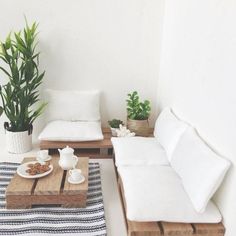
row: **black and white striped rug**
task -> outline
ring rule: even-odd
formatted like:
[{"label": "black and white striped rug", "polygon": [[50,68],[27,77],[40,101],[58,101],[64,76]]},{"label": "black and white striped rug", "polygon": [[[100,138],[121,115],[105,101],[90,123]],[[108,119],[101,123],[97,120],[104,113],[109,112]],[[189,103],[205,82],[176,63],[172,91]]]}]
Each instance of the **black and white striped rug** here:
[{"label": "black and white striped rug", "polygon": [[12,163],[5,163],[0,163],[0,235],[42,235],[70,235],[97,236],[106,235],[106,228],[102,193],[100,173],[99,163],[89,163],[89,184],[87,204],[87,208],[75,208],[45,207],[36,207],[31,209],[9,210],[5,210],[5,190],[15,172],[17,167],[20,164]]}]

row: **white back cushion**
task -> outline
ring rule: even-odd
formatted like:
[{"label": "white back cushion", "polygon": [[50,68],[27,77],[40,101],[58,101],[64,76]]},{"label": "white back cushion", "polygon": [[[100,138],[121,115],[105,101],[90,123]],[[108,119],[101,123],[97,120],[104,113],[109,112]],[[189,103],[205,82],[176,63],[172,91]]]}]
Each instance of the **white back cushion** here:
[{"label": "white back cushion", "polygon": [[46,100],[48,101],[47,114],[48,121],[58,120],[77,121],[96,121],[100,120],[99,100],[100,94],[98,91],[65,91],[46,89]]},{"label": "white back cushion", "polygon": [[170,108],[165,108],[161,113],[157,119],[155,124],[154,135],[156,137],[157,137],[160,143],[166,151],[169,161],[171,160],[172,154],[181,136],[184,132],[188,126],[185,122],[181,121],[171,112]]},{"label": "white back cushion", "polygon": [[172,157],[171,164],[174,169],[181,178],[184,187],[191,200],[196,211],[201,213],[204,212],[209,201],[213,195],[220,185],[230,165],[230,162],[224,159],[211,150],[203,141],[192,127],[189,127],[180,139]]}]

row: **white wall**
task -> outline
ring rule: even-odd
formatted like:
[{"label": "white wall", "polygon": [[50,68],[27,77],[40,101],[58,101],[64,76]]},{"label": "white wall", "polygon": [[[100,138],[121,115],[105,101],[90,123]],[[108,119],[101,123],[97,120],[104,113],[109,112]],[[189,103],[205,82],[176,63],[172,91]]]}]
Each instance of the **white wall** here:
[{"label": "white wall", "polygon": [[[99,89],[103,92],[101,107],[103,120],[103,124],[107,126],[107,120],[116,117],[126,120],[126,114],[125,101],[127,93],[132,90],[139,90],[142,98],[151,100],[153,109],[151,119],[151,125],[156,115],[156,93],[159,58],[159,48],[162,8],[162,1],[151,0],[147,1],[143,0],[70,0],[66,1],[52,0],[23,0],[19,1],[11,0],[4,1],[0,0],[0,39],[4,39],[10,30],[20,30],[24,25],[24,13],[27,17],[29,22],[36,20],[40,23],[39,46],[42,52],[41,59],[41,67],[46,70],[46,74],[44,86],[57,89]],[[4,143],[4,138],[2,126],[3,118],[0,118],[0,143]],[[43,124],[42,122],[38,122],[36,126],[36,135]]]},{"label": "white wall", "polygon": [[233,165],[223,185],[214,198],[219,207],[223,215],[225,221],[227,236],[236,236],[236,187],[236,172],[235,168],[236,160],[236,95],[235,91],[236,85],[236,72],[235,68],[236,56],[236,0],[177,0],[166,0],[162,46],[160,76],[160,80],[158,86],[158,107],[161,109],[166,106],[171,106],[181,118],[188,121],[197,128],[202,137],[216,150],[224,156],[232,161]]}]

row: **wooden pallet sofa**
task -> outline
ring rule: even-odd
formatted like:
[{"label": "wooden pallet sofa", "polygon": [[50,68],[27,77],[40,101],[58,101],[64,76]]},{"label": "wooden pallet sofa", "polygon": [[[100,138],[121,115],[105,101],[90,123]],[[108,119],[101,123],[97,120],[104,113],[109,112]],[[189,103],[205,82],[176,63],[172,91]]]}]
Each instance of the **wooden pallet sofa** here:
[{"label": "wooden pallet sofa", "polygon": [[214,153],[199,136],[194,128],[181,121],[172,113],[170,109],[164,109],[158,118],[155,126],[153,138],[136,137],[132,138],[112,138],[112,141],[115,154],[115,162],[118,174],[118,181],[124,207],[128,233],[129,236],[145,236],[168,235],[174,236],[181,235],[190,235],[223,236],[225,232],[220,212],[212,199],[215,192],[220,185],[230,165],[229,161]]},{"label": "wooden pallet sofa", "polygon": [[113,154],[113,147],[111,141],[111,133],[109,128],[102,128],[103,137],[105,137],[101,140],[95,141],[82,141],[84,142],[78,141],[72,141],[74,142],[68,141],[55,141],[41,140],[40,143],[40,149],[48,149],[50,154],[54,154],[58,152],[58,148],[59,149],[66,147],[67,145],[75,149],[75,154],[81,156],[88,156],[92,158],[112,158]]},{"label": "wooden pallet sofa", "polygon": [[49,89],[45,91],[45,99],[48,103],[46,114],[46,125],[39,136],[40,144],[40,149],[49,149],[50,154],[57,152],[57,148],[63,148],[67,145],[75,149],[75,154],[82,156],[89,156],[95,158],[97,157],[102,158],[112,158],[112,145],[110,139],[111,135],[108,129],[102,129],[100,119],[101,119],[99,106],[100,104],[100,93],[97,91],[65,91]]},{"label": "wooden pallet sofa", "polygon": [[126,223],[127,231],[128,236],[186,236],[190,235],[203,236],[223,236],[225,233],[225,227],[221,222],[212,224],[208,223],[179,223],[159,221],[145,222],[131,221],[126,218],[126,205],[123,186],[122,181],[120,177],[118,177],[118,183],[124,214],[126,219]]}]

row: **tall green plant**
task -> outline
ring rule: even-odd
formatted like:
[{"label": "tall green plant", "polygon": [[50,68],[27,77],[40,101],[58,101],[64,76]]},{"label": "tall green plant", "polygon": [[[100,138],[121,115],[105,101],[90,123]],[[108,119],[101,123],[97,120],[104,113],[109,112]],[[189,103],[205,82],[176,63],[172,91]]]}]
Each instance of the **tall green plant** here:
[{"label": "tall green plant", "polygon": [[37,24],[33,23],[30,27],[26,21],[26,25],[22,32],[21,31],[13,34],[9,34],[5,41],[0,43],[0,60],[3,62],[4,66],[0,66],[0,70],[7,76],[8,82],[4,85],[0,85],[0,94],[2,102],[2,107],[0,107],[0,114],[3,110],[9,120],[8,130],[16,132],[29,130],[36,118],[41,115],[46,105],[45,103],[41,103],[37,106],[34,105],[39,102],[39,93],[38,89],[43,79],[45,72],[40,73],[38,68],[39,64],[39,57],[40,53],[36,51],[37,43],[36,37],[37,35]]},{"label": "tall green plant", "polygon": [[145,102],[140,102],[139,96],[137,91],[135,91],[133,92],[128,94],[128,99],[126,100],[127,104],[127,109],[128,117],[129,119],[138,120],[144,120],[148,119],[149,116],[151,111],[150,101],[146,100],[143,101]]}]

